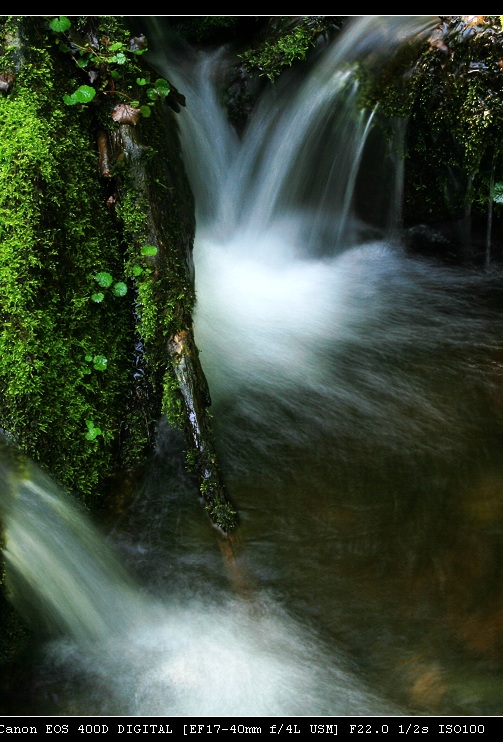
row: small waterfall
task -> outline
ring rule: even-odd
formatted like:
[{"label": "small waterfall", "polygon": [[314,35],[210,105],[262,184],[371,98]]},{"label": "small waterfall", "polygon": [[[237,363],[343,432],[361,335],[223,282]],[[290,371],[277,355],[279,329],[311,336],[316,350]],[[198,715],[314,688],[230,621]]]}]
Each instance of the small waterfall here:
[{"label": "small waterfall", "polygon": [[122,635],[141,614],[141,607],[137,598],[137,587],[103,537],[77,505],[59,489],[53,481],[28,459],[12,459],[6,447],[0,454],[0,512],[6,535],[5,556],[8,594],[20,612],[38,629],[42,629],[50,636],[61,633],[69,635],[80,642],[88,644],[101,640],[112,632]]},{"label": "small waterfall", "polygon": [[[45,714],[81,715],[93,710],[94,715],[158,716],[242,716],[357,713],[381,714],[392,708],[360,687],[342,657],[338,657],[308,628],[299,623],[265,595],[251,602],[199,583],[183,594],[171,586],[162,601],[142,591],[125,569],[117,553],[77,505],[28,459],[12,459],[5,449],[0,460],[0,510],[6,541],[4,552],[10,596],[22,615],[43,631],[46,642],[38,670],[37,693],[47,686],[48,696],[40,699]],[[50,689],[57,686],[58,703],[53,710]],[[328,655],[332,663],[324,667]]]},{"label": "small waterfall", "polygon": [[[212,53],[187,50],[171,58],[169,49],[158,48],[152,56],[153,63],[183,91],[188,103],[182,114],[185,161],[196,199],[199,230],[204,233],[208,227],[216,239],[224,242],[237,231],[253,239],[277,228],[289,231],[289,239],[300,244],[303,254],[332,255],[359,241],[372,230],[355,209],[355,186],[376,112],[361,110],[359,103],[358,65],[377,66],[390,58],[400,45],[419,39],[432,30],[438,19],[432,16],[392,17],[362,16],[354,19],[337,43],[320,51],[304,78],[286,73],[262,95],[240,140],[229,123],[221,104],[221,85],[229,71],[232,58],[224,47]],[[402,132],[397,131],[397,140],[388,144],[382,141],[373,147],[374,155],[380,145],[385,155],[379,164],[375,159],[365,174],[368,188],[380,202],[379,212],[396,219],[396,192],[401,193],[401,182],[397,180],[397,158],[389,152],[400,153]]]},{"label": "small waterfall", "polygon": [[[194,330],[214,403],[223,449],[234,463],[243,457],[243,450],[265,453],[287,446],[316,448],[320,439],[333,442],[335,450],[343,451],[343,440],[375,452],[385,438],[389,454],[412,450],[422,460],[436,450],[451,458],[459,453],[469,436],[462,398],[478,387],[479,370],[473,362],[474,355],[497,351],[500,322],[484,298],[497,286],[498,278],[431,265],[409,255],[397,240],[403,185],[402,151],[407,122],[392,121],[393,142],[382,140],[375,125],[380,111],[360,111],[357,65],[375,68],[389,60],[402,44],[415,43],[431,32],[439,19],[429,16],[393,17],[355,16],[336,43],[320,49],[305,75],[288,75],[264,91],[241,137],[237,135],[221,107],[221,88],[233,56],[224,48],[214,52],[188,51],[171,58],[169,49],[157,48],[152,62],[185,93],[188,107],[180,112],[182,143],[190,179],[199,205],[194,253],[197,299]],[[443,355],[438,370],[429,368],[429,357]],[[371,212],[383,215],[380,224],[364,219]],[[276,453],[271,454],[270,469],[277,468]],[[369,202],[363,217],[358,202]]]}]

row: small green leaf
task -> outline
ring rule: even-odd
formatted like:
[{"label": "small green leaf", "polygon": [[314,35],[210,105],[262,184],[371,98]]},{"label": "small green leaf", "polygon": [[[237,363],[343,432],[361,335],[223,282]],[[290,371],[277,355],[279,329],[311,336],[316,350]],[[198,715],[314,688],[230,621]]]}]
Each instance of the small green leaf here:
[{"label": "small green leaf", "polygon": [[113,278],[111,274],[107,272],[103,271],[95,275],[95,279],[101,287],[108,288],[113,282]]},{"label": "small green leaf", "polygon": [[78,103],[88,103],[95,97],[96,93],[95,89],[89,86],[84,85],[79,88],[73,93],[70,95],[64,95],[63,98],[65,105],[74,105]]},{"label": "small green leaf", "polygon": [[155,88],[158,94],[165,97],[169,94],[170,90],[170,86],[167,80],[163,78],[158,78],[155,83]]},{"label": "small green leaf", "polygon": [[78,88],[73,95],[74,95],[75,99],[80,103],[89,103],[94,98],[96,94],[96,90],[91,86],[83,85]]},{"label": "small green leaf", "polygon": [[102,433],[101,429],[99,427],[95,427],[93,421],[89,419],[86,419],[85,422],[88,430],[85,435],[87,440],[93,440]]},{"label": "small green leaf", "polygon": [[95,370],[103,371],[106,370],[108,361],[107,358],[101,355],[95,355],[93,359],[93,365]]},{"label": "small green leaf", "polygon": [[142,107],[141,105],[140,111],[143,117],[147,118],[151,116],[151,110],[147,105],[143,105]]},{"label": "small green leaf", "polygon": [[127,58],[125,54],[121,52],[120,52],[115,55],[111,56],[108,61],[110,62],[108,63],[115,63],[121,65],[125,64],[127,60]]},{"label": "small green leaf", "polygon": [[113,79],[116,80],[120,79],[121,75],[119,71],[115,70],[112,70],[110,74]]},{"label": "small green leaf", "polygon": [[109,51],[114,52],[112,51],[117,51],[124,48],[124,44],[121,42],[113,42],[109,47]]},{"label": "small green leaf", "polygon": [[88,362],[91,362],[93,360],[93,356],[88,354],[85,356],[85,360]]},{"label": "small green leaf", "polygon": [[156,255],[158,251],[157,247],[148,245],[141,247],[141,254],[145,256],[154,256]]},{"label": "small green leaf", "polygon": [[145,78],[141,78],[139,77],[137,78],[136,79],[136,83],[141,86],[143,86],[147,84],[147,80]]},{"label": "small green leaf", "polygon": [[71,26],[71,22],[66,16],[62,16],[53,19],[50,23],[49,26],[52,31],[59,32],[64,32],[68,30]]},{"label": "small green leaf", "polygon": [[147,97],[151,99],[151,100],[155,100],[157,99],[159,95],[158,91],[154,88],[149,88],[147,91]]},{"label": "small green leaf", "polygon": [[97,303],[101,303],[105,297],[105,295],[101,292],[96,292],[98,293],[93,293],[91,296],[91,300]]},{"label": "small green leaf", "polygon": [[85,58],[81,58],[76,62],[77,66],[81,68],[85,68],[88,64],[89,63],[89,59]]},{"label": "small green leaf", "polygon": [[115,296],[125,296],[127,292],[127,286],[125,283],[121,282],[116,282],[114,285],[112,290]]},{"label": "small green leaf", "polygon": [[133,276],[137,277],[143,273],[143,269],[142,267],[138,265],[134,265],[132,269],[132,272]]}]

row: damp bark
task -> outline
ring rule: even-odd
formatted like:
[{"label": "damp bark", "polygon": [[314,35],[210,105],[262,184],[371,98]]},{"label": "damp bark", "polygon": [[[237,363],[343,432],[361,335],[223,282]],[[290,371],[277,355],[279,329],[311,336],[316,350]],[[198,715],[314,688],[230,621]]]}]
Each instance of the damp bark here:
[{"label": "damp bark", "polygon": [[237,513],[228,495],[220,469],[213,439],[210,411],[211,398],[193,335],[192,314],[195,293],[192,248],[195,230],[193,201],[179,152],[178,128],[173,109],[167,102],[156,118],[154,132],[150,118],[147,122],[121,123],[100,136],[106,136],[106,162],[111,161],[116,172],[118,211],[129,234],[129,261],[143,268],[137,282],[137,313],[140,341],[146,364],[156,386],[162,385],[162,412],[173,426],[183,429],[187,444],[187,461],[198,478],[200,494],[212,523],[224,533],[233,531],[238,523]]}]

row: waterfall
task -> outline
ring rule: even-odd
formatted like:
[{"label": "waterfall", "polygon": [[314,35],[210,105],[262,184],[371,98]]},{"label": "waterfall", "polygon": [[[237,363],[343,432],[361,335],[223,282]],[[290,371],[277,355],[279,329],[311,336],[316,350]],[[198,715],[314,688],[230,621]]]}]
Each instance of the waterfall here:
[{"label": "waterfall", "polygon": [[[197,204],[197,230],[194,251],[196,286],[195,334],[210,387],[222,441],[230,465],[243,459],[243,449],[272,452],[270,468],[277,471],[276,452],[285,446],[312,450],[322,438],[341,450],[345,439],[374,450],[386,436],[388,452],[411,451],[424,460],[434,448],[456,457],[472,432],[454,398],[464,396],[480,370],[473,365],[473,354],[487,351],[495,342],[500,322],[483,299],[499,279],[425,263],[408,254],[396,237],[400,223],[403,170],[402,151],[407,122],[392,122],[393,141],[383,141],[374,128],[378,110],[360,111],[356,65],[365,62],[375,68],[389,59],[396,49],[431,32],[438,19],[429,16],[385,17],[355,17],[337,42],[320,51],[303,79],[289,75],[265,91],[239,138],[221,106],[221,86],[233,57],[228,50],[178,52],[175,60],[168,49],[158,48],[152,61],[186,96],[188,107],[180,112],[183,153]],[[366,221],[358,207],[363,178],[366,197],[377,201],[382,223]],[[424,360],[448,347],[440,369],[425,368]],[[446,398],[445,389],[459,373],[462,379]]]},{"label": "waterfall", "polygon": [[[115,550],[74,501],[31,461],[11,456],[7,447],[2,453],[0,468],[0,511],[7,539],[4,550],[10,595],[17,608],[46,637],[38,684],[50,688],[60,676],[65,678],[54,713],[68,715],[89,714],[139,716],[296,716],[307,711],[313,714],[370,713],[379,715],[392,708],[360,687],[343,658],[337,656],[313,633],[264,595],[250,602],[221,591],[216,601],[204,584],[194,585],[189,595],[180,595],[172,585],[168,597],[161,600],[143,591],[123,566]],[[42,701],[44,714],[52,712],[50,696]]]},{"label": "waterfall", "polygon": [[135,599],[136,587],[102,537],[75,504],[59,490],[53,481],[29,460],[24,460],[19,468],[13,465],[7,447],[0,458],[0,512],[6,535],[4,554],[6,565],[7,586],[11,599],[21,613],[26,615],[39,629],[43,623],[48,634],[66,633],[83,643],[92,644],[112,632],[120,635],[129,623],[139,617],[139,607]]},{"label": "waterfall", "polygon": [[243,133],[235,132],[221,104],[221,85],[235,59],[229,46],[211,52],[176,46],[151,18],[151,62],[187,99],[178,115],[185,163],[195,197],[197,225],[194,253],[196,289],[195,335],[211,394],[216,443],[226,481],[243,518],[236,554],[207,523],[183,464],[183,445],[164,421],[160,421],[156,452],[134,494],[106,535],[35,465],[3,453],[0,465],[0,515],[4,523],[8,586],[17,609],[42,633],[24,697],[6,695],[2,710],[51,713],[186,716],[364,716],[501,712],[499,640],[492,631],[500,616],[500,551],[501,422],[502,282],[498,273],[443,265],[410,253],[399,240],[406,122],[394,122],[394,141],[383,141],[379,132],[380,110],[360,111],[355,66],[363,60],[374,67],[433,28],[435,17],[355,17],[337,41],[319,49],[302,73],[292,70],[264,91]]}]

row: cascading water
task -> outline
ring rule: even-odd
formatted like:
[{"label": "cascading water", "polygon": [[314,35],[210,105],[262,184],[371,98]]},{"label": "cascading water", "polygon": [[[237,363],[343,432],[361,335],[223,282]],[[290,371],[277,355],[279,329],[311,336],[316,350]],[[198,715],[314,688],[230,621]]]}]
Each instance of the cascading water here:
[{"label": "cascading water", "polygon": [[[187,106],[179,114],[185,161],[196,200],[197,231],[194,251],[197,297],[195,333],[212,396],[215,430],[225,478],[242,517],[236,561],[223,561],[219,540],[197,507],[177,436],[161,424],[156,456],[136,498],[105,541],[33,466],[25,476],[5,460],[6,495],[0,507],[6,522],[6,552],[13,594],[31,598],[19,609],[40,615],[57,634],[38,648],[23,697],[7,694],[3,710],[68,714],[189,715],[295,715],[469,714],[500,713],[502,655],[496,627],[503,611],[500,568],[502,401],[499,370],[503,333],[501,276],[496,273],[443,265],[410,254],[399,242],[401,166],[388,142],[380,141],[373,126],[380,112],[359,113],[352,65],[363,56],[376,63],[399,45],[433,27],[431,17],[357,17],[338,42],[322,49],[300,81],[296,71],[265,92],[241,137],[231,127],[219,102],[219,87],[229,67],[230,49],[208,52],[172,49],[151,18],[151,62],[186,96]],[[128,576],[110,551],[112,544],[135,577]],[[370,192],[377,203],[361,208]],[[403,130],[397,126],[396,150]]]},{"label": "cascading water", "polygon": [[[0,458],[1,490],[0,508],[8,541],[4,550],[11,596],[20,613],[33,621],[34,628],[43,620],[45,641],[40,650],[35,688],[27,686],[21,699],[10,693],[2,714],[165,716],[296,716],[308,710],[310,714],[369,713],[379,715],[394,708],[358,684],[342,654],[338,657],[322,639],[283,610],[278,602],[259,592],[254,596],[235,594],[220,586],[216,599],[214,579],[194,575],[192,566],[185,564],[185,574],[194,577],[194,583],[180,587],[173,578],[169,583],[169,597],[165,597],[166,585],[161,579],[162,601],[152,586],[146,593],[121,564],[117,555],[84,513],[35,464],[10,455],[7,447]],[[183,486],[183,474],[167,471],[163,454],[162,476],[170,498]],[[144,541],[132,558],[137,568],[143,551],[150,569],[162,569]],[[141,513],[135,512],[135,525],[141,522]],[[151,492],[146,501],[154,505]]]}]

